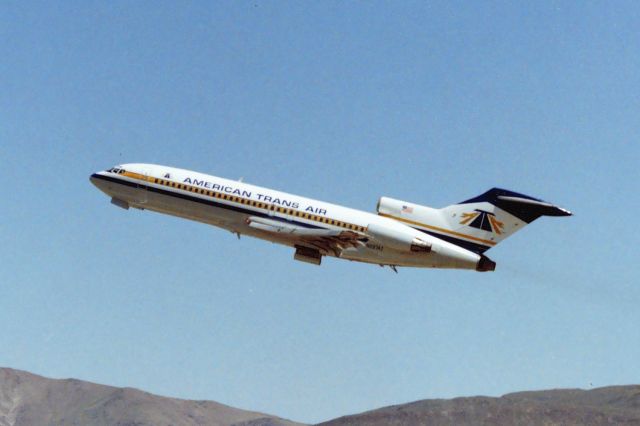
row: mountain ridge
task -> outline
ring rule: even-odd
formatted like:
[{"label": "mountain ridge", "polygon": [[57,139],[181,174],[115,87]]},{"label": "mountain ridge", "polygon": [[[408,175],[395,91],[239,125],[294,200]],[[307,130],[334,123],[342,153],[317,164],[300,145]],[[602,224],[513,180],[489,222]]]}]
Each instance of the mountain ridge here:
[{"label": "mountain ridge", "polygon": [[516,424],[539,425],[587,426],[608,425],[640,425],[640,385],[622,385],[597,388],[589,390],[575,389],[557,389],[508,393],[499,397],[477,396],[448,399],[427,399],[384,407],[357,414],[344,416],[321,423],[324,426],[346,426],[355,425],[362,426],[427,425],[431,426],[450,425],[491,425],[504,426]]},{"label": "mountain ridge", "polygon": [[24,371],[7,368],[0,368],[0,426],[67,425],[115,425],[128,426],[163,425],[184,426],[201,425],[224,426],[293,426],[301,424],[267,414],[240,409],[212,401],[197,401],[159,396],[140,390],[128,387],[121,388],[74,379],[51,379]]}]

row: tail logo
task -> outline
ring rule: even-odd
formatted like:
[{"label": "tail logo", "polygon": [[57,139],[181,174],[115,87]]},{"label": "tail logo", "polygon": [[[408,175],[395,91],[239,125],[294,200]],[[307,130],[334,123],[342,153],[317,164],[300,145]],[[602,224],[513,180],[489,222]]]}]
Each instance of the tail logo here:
[{"label": "tail logo", "polygon": [[462,220],[458,223],[486,231],[495,233],[501,236],[504,226],[503,222],[497,220],[494,213],[484,211],[476,209],[474,212],[466,213],[462,213]]}]

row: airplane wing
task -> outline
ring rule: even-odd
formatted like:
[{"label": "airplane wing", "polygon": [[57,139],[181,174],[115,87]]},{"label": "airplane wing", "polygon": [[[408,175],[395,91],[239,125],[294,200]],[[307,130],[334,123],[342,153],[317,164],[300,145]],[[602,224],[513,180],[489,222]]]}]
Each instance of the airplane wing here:
[{"label": "airplane wing", "polygon": [[351,247],[357,247],[365,244],[369,240],[366,235],[354,231],[340,230],[332,230],[312,228],[307,228],[293,224],[265,218],[252,216],[246,219],[247,224],[252,228],[266,232],[286,235],[299,241],[301,245],[317,249],[324,253],[331,253],[339,257],[340,253],[345,249]]}]

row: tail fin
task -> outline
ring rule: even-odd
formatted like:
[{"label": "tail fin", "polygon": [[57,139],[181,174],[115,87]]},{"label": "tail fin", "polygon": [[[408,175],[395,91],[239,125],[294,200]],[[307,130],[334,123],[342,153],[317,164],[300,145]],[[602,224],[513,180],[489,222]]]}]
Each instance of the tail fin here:
[{"label": "tail fin", "polygon": [[478,196],[454,205],[439,209],[416,205],[383,197],[379,202],[378,213],[402,221],[422,231],[475,252],[481,254],[541,216],[570,216],[571,212],[536,198],[503,189],[494,188]]}]

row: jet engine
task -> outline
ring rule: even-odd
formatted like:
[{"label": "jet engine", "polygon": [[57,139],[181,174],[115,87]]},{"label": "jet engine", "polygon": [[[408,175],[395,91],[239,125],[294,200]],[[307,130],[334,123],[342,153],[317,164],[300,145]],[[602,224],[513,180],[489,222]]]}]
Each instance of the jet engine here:
[{"label": "jet engine", "polygon": [[407,232],[404,232],[375,224],[368,224],[368,234],[370,235],[384,245],[400,251],[421,252],[427,253],[431,251],[432,247],[429,243]]}]

